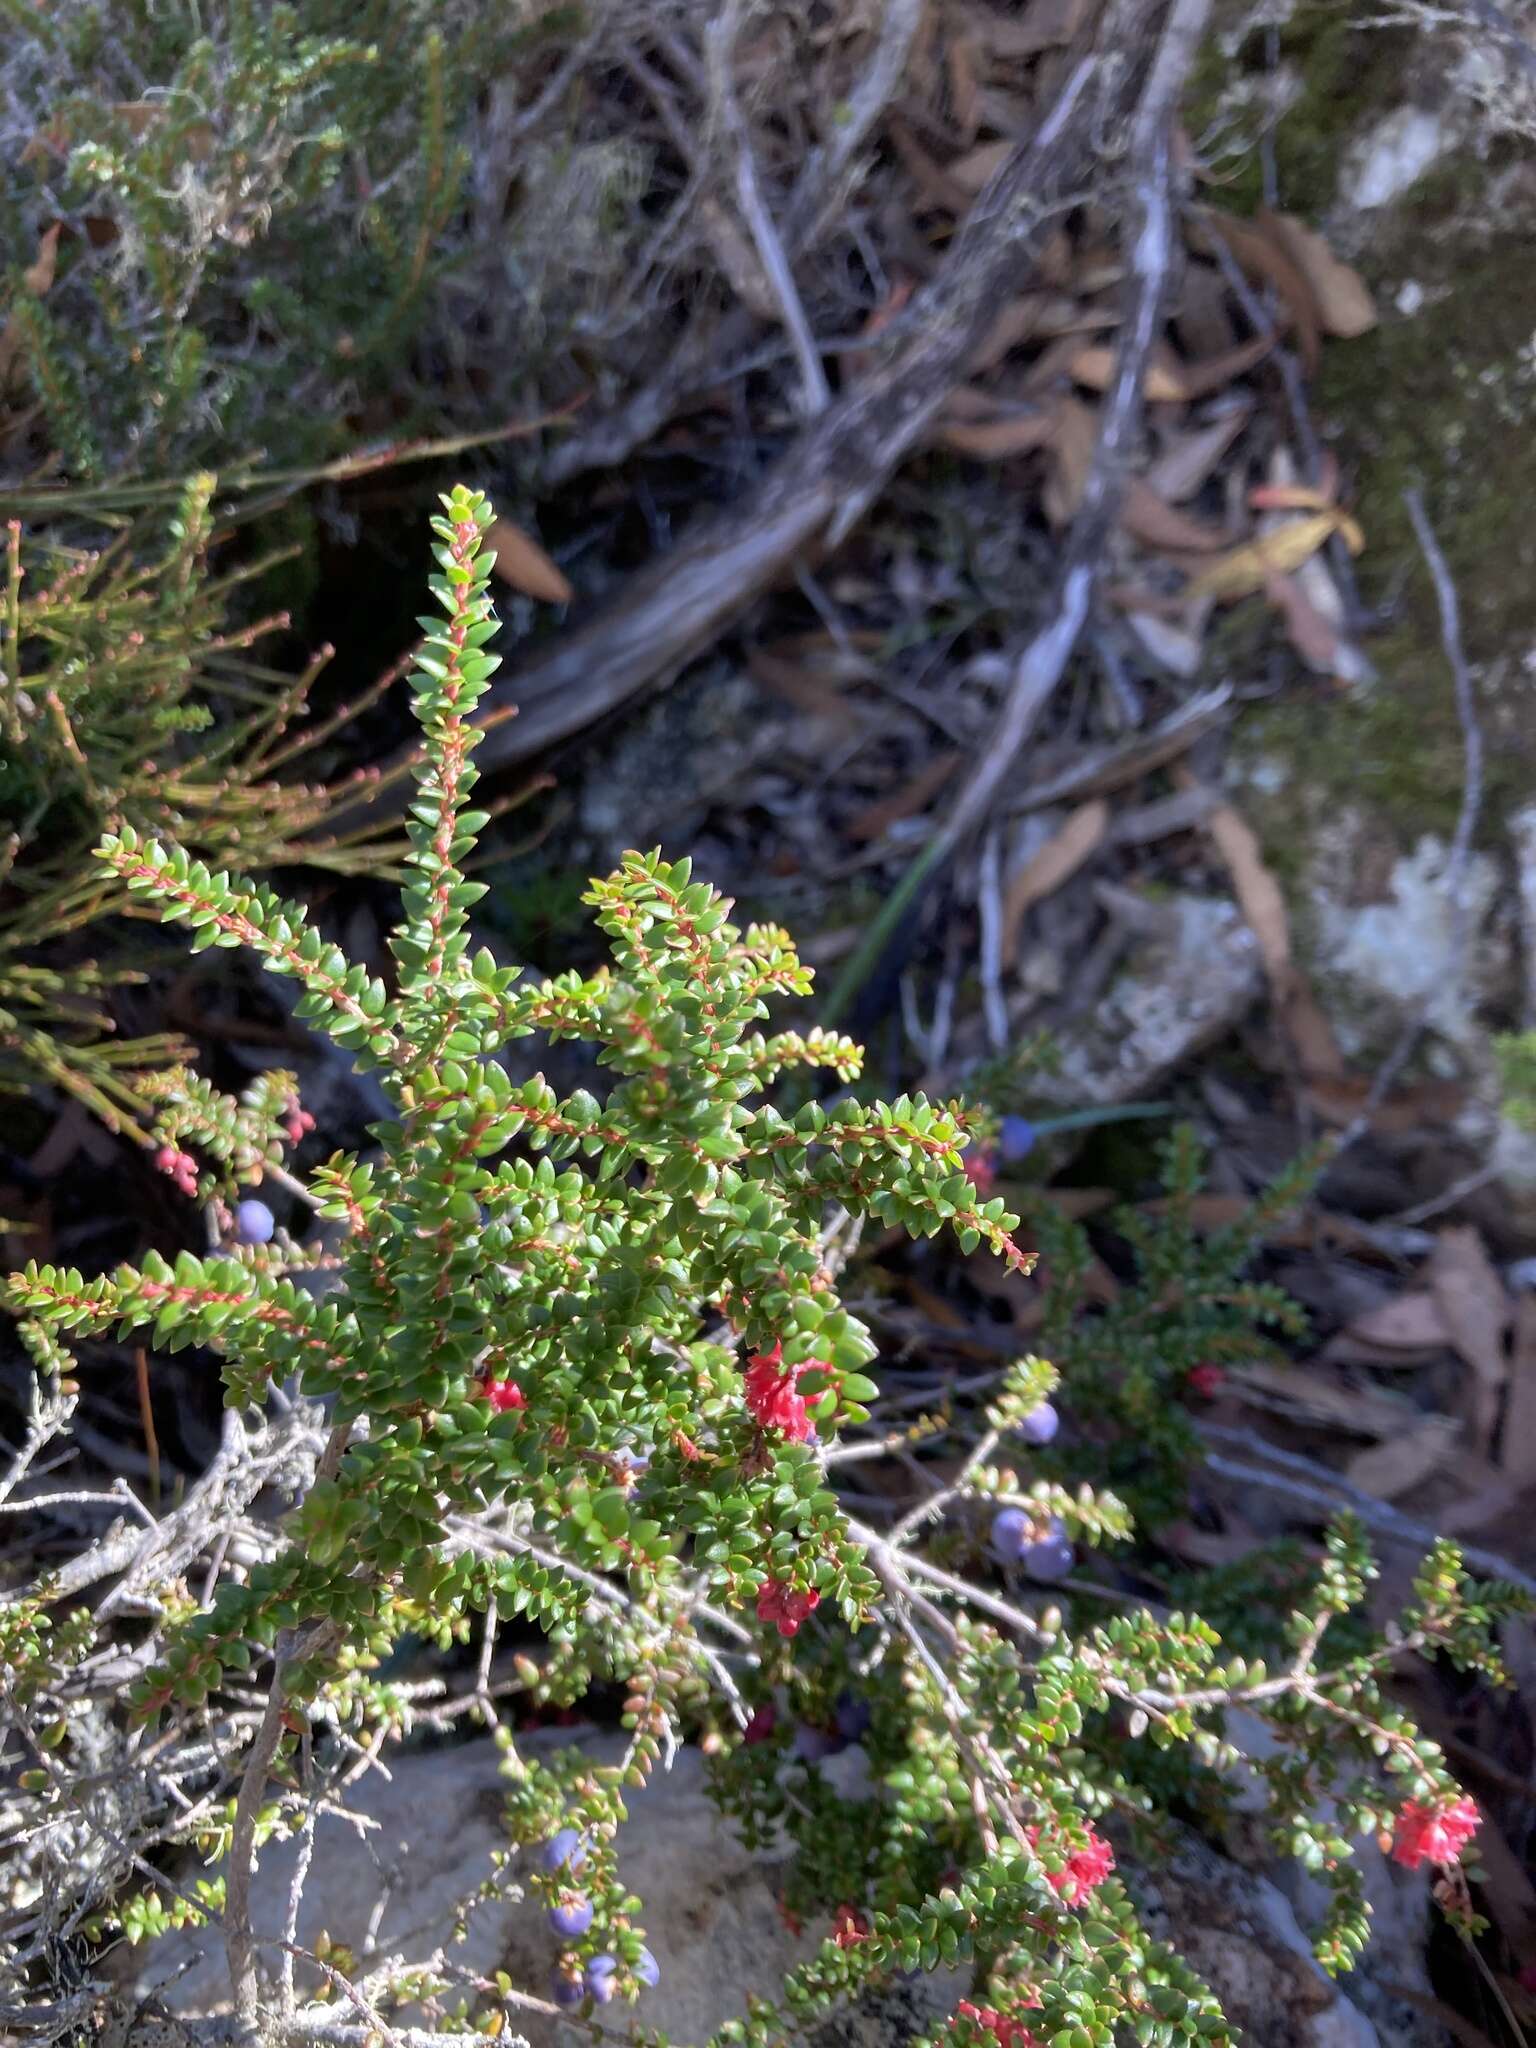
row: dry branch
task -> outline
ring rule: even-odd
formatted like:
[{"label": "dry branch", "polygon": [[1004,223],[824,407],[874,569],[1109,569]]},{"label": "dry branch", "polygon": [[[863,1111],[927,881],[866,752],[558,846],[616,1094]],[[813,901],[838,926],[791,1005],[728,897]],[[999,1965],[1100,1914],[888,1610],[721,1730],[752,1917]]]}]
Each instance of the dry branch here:
[{"label": "dry branch", "polygon": [[[519,704],[521,716],[487,734],[476,759],[483,770],[519,763],[584,729],[702,652],[800,557],[840,541],[862,517],[899,464],[923,442],[1000,303],[1024,288],[1049,225],[1085,195],[1108,156],[1124,150],[1133,121],[1139,135],[1147,126],[1146,86],[1164,120],[1192,50],[1175,67],[1168,54],[1205,15],[1205,0],[1174,0],[1165,37],[1134,0],[1111,0],[1092,35],[1067,55],[1059,94],[1032,137],[1015,149],[976,203],[947,261],[913,305],[883,361],[809,425],[745,501],[703,522],[693,537],[634,576],[611,605],[543,656],[498,682],[488,705]],[[1112,517],[1116,490],[1103,493],[1104,515],[1089,515],[1078,550]],[[342,832],[377,811],[362,810],[340,822]],[[379,802],[400,802],[393,787]]]}]

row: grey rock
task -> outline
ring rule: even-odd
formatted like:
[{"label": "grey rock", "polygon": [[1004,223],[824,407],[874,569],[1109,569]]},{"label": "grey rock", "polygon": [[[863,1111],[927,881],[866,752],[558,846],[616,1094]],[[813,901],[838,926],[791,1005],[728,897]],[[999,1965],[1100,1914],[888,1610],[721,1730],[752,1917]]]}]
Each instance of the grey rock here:
[{"label": "grey rock", "polygon": [[[517,1986],[543,1994],[558,1947],[539,1904],[522,1890],[516,1858],[463,1918],[460,1905],[492,1876],[492,1855],[508,1846],[500,1817],[504,1786],[494,1745],[481,1740],[454,1749],[397,1753],[388,1780],[376,1773],[348,1793],[348,1815],[321,1814],[298,1926],[299,1943],[309,1947],[322,1930],[363,1957],[369,1925],[378,1914],[377,1944],[407,1963],[425,1961],[447,1942],[448,1961],[479,1977],[505,1969]],[[631,1799],[631,1824],[622,1841],[623,1877],[645,1903],[639,1918],[662,1975],[632,2016],[682,2042],[698,2042],[743,2008],[749,1995],[774,1997],[785,1973],[816,1951],[826,1927],[791,1933],[778,1907],[787,1849],[746,1850],[706,1797],[703,1758],[688,1748]],[[1176,1944],[1207,1981],[1253,2048],[1375,2048],[1416,2038],[1377,2027],[1317,1968],[1288,1897],[1269,1879],[1185,1834],[1175,1854],[1155,1870],[1125,1872],[1155,1931]],[[817,2048],[896,2048],[933,2025],[968,1990],[968,1972],[903,1980],[830,2018],[813,2036]],[[132,1996],[156,1995],[178,2016],[218,2012],[228,2006],[223,1944],[207,1932],[177,1935],[133,1956]],[[296,1853],[292,1843],[268,1846],[254,1887],[253,1918],[260,1935],[280,1932]],[[564,2019],[529,2011],[518,2020],[533,2048],[571,2048],[586,2036]],[[840,1793],[857,1798],[870,1784],[866,1757],[856,1745],[830,1765]],[[1414,1982],[1420,1933],[1411,1916],[1387,1934],[1412,1943],[1415,1955],[1390,1957],[1391,1974]],[[622,1753],[615,1737],[595,1734],[583,1744],[598,1763],[612,1762]],[[560,1732],[525,1747],[582,1740],[581,1731]]]}]

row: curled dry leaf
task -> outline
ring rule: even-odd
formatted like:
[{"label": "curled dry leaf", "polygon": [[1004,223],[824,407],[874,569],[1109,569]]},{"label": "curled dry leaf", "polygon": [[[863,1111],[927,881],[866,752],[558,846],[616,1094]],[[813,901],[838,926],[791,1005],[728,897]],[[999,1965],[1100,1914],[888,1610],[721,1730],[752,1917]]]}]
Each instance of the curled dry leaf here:
[{"label": "curled dry leaf", "polygon": [[1190,602],[1208,598],[1229,603],[1264,590],[1273,575],[1293,572],[1338,531],[1356,553],[1365,544],[1357,524],[1343,511],[1329,510],[1294,519],[1217,559],[1193,578],[1183,594]]},{"label": "curled dry leaf", "polygon": [[1079,508],[1090,470],[1097,437],[1097,420],[1094,411],[1075,398],[1063,397],[1055,405],[1050,445],[1053,461],[1042,495],[1047,518],[1059,529],[1069,525]]},{"label": "curled dry leaf", "polygon": [[569,603],[575,594],[574,588],[559,568],[542,548],[510,520],[497,518],[488,537],[489,545],[495,552],[494,573],[513,589],[539,601],[554,604]]},{"label": "curled dry leaf", "polygon": [[1419,1354],[1445,1349],[1451,1342],[1450,1332],[1436,1296],[1429,1290],[1417,1290],[1399,1296],[1351,1321],[1345,1334],[1358,1343],[1375,1348]]},{"label": "curled dry leaf", "polygon": [[[1369,1128],[1384,1134],[1404,1133],[1428,1126],[1447,1126],[1460,1112],[1466,1100],[1466,1089],[1456,1082],[1432,1081],[1395,1092],[1369,1111]],[[1369,1078],[1352,1073],[1309,1077],[1302,1092],[1309,1106],[1324,1122],[1343,1128],[1366,1109],[1374,1085]]]},{"label": "curled dry leaf", "polygon": [[1119,524],[1134,538],[1151,549],[1196,552],[1218,550],[1227,543],[1230,536],[1168,503],[1140,477],[1127,480],[1122,499]]},{"label": "curled dry leaf", "polygon": [[1059,829],[1008,882],[1004,891],[1001,926],[1001,955],[1005,967],[1016,962],[1020,926],[1029,909],[1059,889],[1089,859],[1105,839],[1110,817],[1109,805],[1102,799],[1093,799],[1074,810]]},{"label": "curled dry leaf", "polygon": [[1440,1230],[1426,1269],[1431,1288],[1457,1352],[1473,1371],[1472,1406],[1474,1438],[1479,1449],[1488,1449],[1497,1424],[1500,1402],[1510,1368],[1504,1341],[1512,1320],[1511,1302],[1476,1229],[1456,1225]]},{"label": "curled dry leaf", "polygon": [[1315,373],[1320,351],[1320,314],[1312,288],[1283,241],[1259,219],[1247,221],[1209,209],[1199,216],[1195,233],[1205,237],[1204,246],[1209,247],[1213,240],[1224,244],[1249,281],[1272,286],[1277,293],[1296,338],[1298,352],[1309,375]]},{"label": "curled dry leaf", "polygon": [[1055,431],[1055,417],[1051,411],[1036,408],[1017,412],[995,411],[988,417],[969,419],[947,417],[942,423],[937,437],[942,445],[958,453],[980,460],[998,460],[1027,453],[1049,444]]},{"label": "curled dry leaf", "polygon": [[1452,1418],[1429,1415],[1412,1428],[1367,1449],[1350,1460],[1344,1471],[1351,1484],[1380,1499],[1393,1500],[1407,1493],[1443,1467],[1453,1452],[1460,1429]]},{"label": "curled dry leaf", "polygon": [[898,790],[861,810],[849,821],[846,829],[850,837],[862,841],[878,840],[894,824],[921,813],[955,773],[963,757],[957,750],[947,750],[934,756]]},{"label": "curled dry leaf", "polygon": [[[32,263],[23,270],[22,277],[26,289],[39,298],[50,292],[56,275],[57,255],[62,223],[55,222],[40,235],[36,255]],[[14,320],[7,320],[0,332],[0,392],[4,391],[20,348],[20,331]]]},{"label": "curled dry leaf", "polygon": [[1146,483],[1169,503],[1180,503],[1195,495],[1208,481],[1222,457],[1252,416],[1248,405],[1238,405],[1204,426],[1178,433],[1146,472]]},{"label": "curled dry leaf", "polygon": [[1372,295],[1358,273],[1334,254],[1324,237],[1292,215],[1261,210],[1259,217],[1280,247],[1284,249],[1309,286],[1323,332],[1340,339],[1358,338],[1376,326],[1378,317]]},{"label": "curled dry leaf", "polygon": [[1290,924],[1283,894],[1274,876],[1263,860],[1257,836],[1232,805],[1220,803],[1206,819],[1205,827],[1229,873],[1240,908],[1257,941],[1275,999],[1283,1001],[1288,992],[1292,968]]}]

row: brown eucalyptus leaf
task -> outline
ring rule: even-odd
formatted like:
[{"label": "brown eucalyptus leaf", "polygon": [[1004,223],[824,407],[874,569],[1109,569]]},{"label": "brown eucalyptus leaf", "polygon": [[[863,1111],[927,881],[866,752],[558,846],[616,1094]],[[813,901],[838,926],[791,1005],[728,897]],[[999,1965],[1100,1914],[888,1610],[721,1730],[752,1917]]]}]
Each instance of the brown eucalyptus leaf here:
[{"label": "brown eucalyptus leaf", "polygon": [[1450,1331],[1436,1296],[1429,1289],[1402,1294],[1350,1322],[1346,1335],[1359,1343],[1386,1350],[1398,1350],[1420,1353],[1442,1350],[1450,1344]]},{"label": "brown eucalyptus leaf", "polygon": [[1101,797],[1081,805],[1070,814],[1058,831],[1010,878],[1004,890],[1001,923],[1001,954],[1004,965],[1011,967],[1016,961],[1020,928],[1029,908],[1051,895],[1085,864],[1104,841],[1110,818],[1109,804]]},{"label": "brown eucalyptus leaf", "polygon": [[575,594],[573,586],[541,546],[507,518],[499,518],[494,521],[488,536],[489,547],[495,552],[494,574],[512,588],[538,601],[554,604],[569,603]]},{"label": "brown eucalyptus leaf", "polygon": [[1344,1468],[1350,1483],[1379,1499],[1393,1500],[1412,1490],[1443,1467],[1451,1454],[1460,1430],[1452,1418],[1429,1415],[1417,1426],[1355,1455]]},{"label": "brown eucalyptus leaf", "polygon": [[1279,297],[1295,335],[1298,352],[1309,375],[1316,371],[1320,346],[1320,315],[1316,299],[1306,276],[1279,237],[1257,220],[1247,221],[1208,208],[1198,218],[1197,231],[1224,244],[1249,281],[1272,286]]},{"label": "brown eucalyptus leaf", "polygon": [[1171,505],[1140,477],[1127,480],[1122,499],[1119,524],[1137,541],[1154,550],[1214,551],[1226,545],[1231,536]]},{"label": "brown eucalyptus leaf", "polygon": [[1178,433],[1146,471],[1146,483],[1169,503],[1179,503],[1195,495],[1214,473],[1217,465],[1252,415],[1247,405],[1235,407],[1207,425]]},{"label": "brown eucalyptus leaf", "polygon": [[1451,1343],[1473,1373],[1472,1397],[1473,1435],[1477,1447],[1485,1450],[1490,1446],[1510,1365],[1504,1342],[1513,1316],[1510,1300],[1477,1231],[1469,1226],[1448,1226],[1440,1231],[1426,1268],[1433,1294],[1447,1326]]},{"label": "brown eucalyptus leaf", "polygon": [[1289,256],[1309,286],[1323,332],[1337,338],[1357,338],[1377,326],[1378,316],[1372,295],[1357,271],[1336,256],[1323,236],[1292,215],[1261,210],[1257,217]]}]

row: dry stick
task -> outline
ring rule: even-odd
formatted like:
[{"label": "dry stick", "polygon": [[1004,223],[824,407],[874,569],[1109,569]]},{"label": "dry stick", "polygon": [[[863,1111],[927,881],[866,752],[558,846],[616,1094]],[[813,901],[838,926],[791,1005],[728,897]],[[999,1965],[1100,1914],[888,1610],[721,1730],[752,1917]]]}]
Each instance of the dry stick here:
[{"label": "dry stick", "polygon": [[1135,428],[1141,412],[1143,379],[1157,327],[1172,258],[1171,130],[1179,96],[1198,49],[1212,0],[1173,0],[1132,128],[1129,157],[1133,210],[1128,229],[1128,300],[1114,379],[1105,404],[1090,470],[1057,577],[1050,613],[1020,654],[996,725],[938,835],[945,856],[990,813],[1006,778],[1056,687],[1087,623],[1104,548],[1119,509]]},{"label": "dry stick", "polygon": [[[1250,1432],[1204,1423],[1200,1433],[1210,1440],[1240,1447],[1281,1469],[1275,1471],[1213,1451],[1206,1452],[1206,1465],[1218,1476],[1288,1498],[1332,1516],[1346,1509],[1376,1535],[1428,1551],[1439,1538],[1432,1526],[1411,1519],[1308,1458],[1270,1444]],[[1536,1579],[1498,1554],[1479,1547],[1457,1543],[1457,1549],[1469,1570],[1509,1583],[1536,1597]]]},{"label": "dry stick", "polygon": [[[492,691],[498,702],[518,701],[523,714],[487,735],[475,756],[482,771],[514,764],[580,731],[704,650],[806,551],[839,542],[867,511],[898,464],[920,445],[960,376],[999,300],[1015,293],[1029,273],[1049,223],[1081,197],[1105,129],[1118,130],[1134,107],[1138,57],[1146,39],[1135,34],[1136,6],[1121,0],[1101,30],[1101,48],[1071,63],[1059,98],[1033,139],[1015,150],[978,200],[939,276],[922,293],[912,331],[886,360],[809,425],[746,501],[704,523],[697,535],[631,578],[612,607]],[[1175,0],[1174,16],[1203,15],[1209,0]],[[363,796],[357,816],[376,816]],[[393,807],[402,800],[393,790],[382,801]]]},{"label": "dry stick", "polygon": [[1447,978],[1460,975],[1468,948],[1470,907],[1466,886],[1466,870],[1482,801],[1484,746],[1472,676],[1462,640],[1460,607],[1455,583],[1418,491],[1410,488],[1402,497],[1434,584],[1440,618],[1441,642],[1451,673],[1464,750],[1463,794],[1443,876],[1451,917],[1446,973],[1418,1004],[1378,1071],[1362,1109],[1342,1132],[1333,1151],[1337,1157],[1370,1128],[1372,1117],[1389,1095],[1418,1045],[1435,999]]},{"label": "dry stick", "polygon": [[736,196],[799,367],[803,387],[802,405],[805,416],[814,417],[831,403],[831,394],[820,355],[804,311],[785,249],[764,197],[758,177],[750,133],[738,103],[731,74],[731,65],[740,24],[741,0],[730,0],[706,33],[712,92],[723,124],[736,153]]},{"label": "dry stick", "polygon": [[[869,133],[898,92],[927,0],[885,0],[875,50],[828,143],[812,152],[786,211],[784,239],[790,258],[807,253],[817,244],[839,207],[857,155]],[[587,471],[615,467],[653,437],[691,394],[718,382],[720,362],[733,356],[750,335],[755,323],[739,309],[712,332],[701,326],[690,328],[663,373],[612,415],[597,421],[550,452],[542,467],[546,482],[555,486]]]},{"label": "dry stick", "polygon": [[[312,1655],[324,1655],[342,1638],[341,1625],[326,1618],[303,1628],[279,1633],[271,1685],[262,1718],[248,1755],[237,1798],[229,1851],[224,1922],[226,1946],[236,2017],[242,2032],[254,2039],[260,2030],[260,1989],[250,1911],[251,1888],[255,1865],[255,1835],[269,1772],[285,1726],[287,1677],[295,1663]],[[334,1477],[340,1466],[353,1428],[348,1422],[332,1429],[315,1471],[316,1485]]]}]

